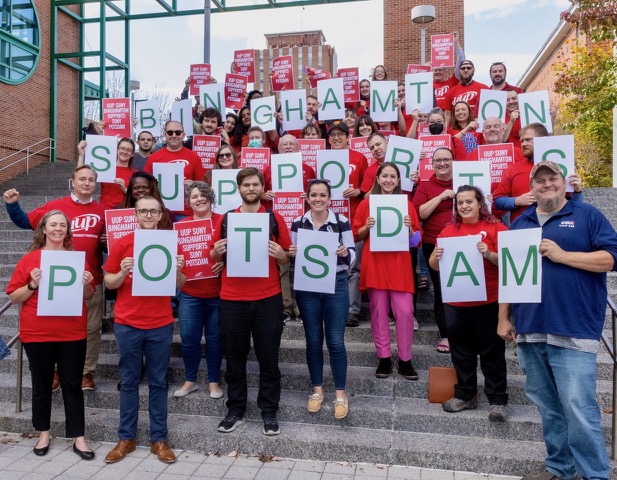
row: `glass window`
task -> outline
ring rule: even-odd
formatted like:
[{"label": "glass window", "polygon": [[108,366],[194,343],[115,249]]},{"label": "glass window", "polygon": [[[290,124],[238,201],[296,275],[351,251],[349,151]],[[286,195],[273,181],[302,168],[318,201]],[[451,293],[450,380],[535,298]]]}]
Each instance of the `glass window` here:
[{"label": "glass window", "polygon": [[0,81],[12,84],[22,83],[28,79],[35,69],[40,53],[40,30],[36,10],[31,0],[0,0]]}]

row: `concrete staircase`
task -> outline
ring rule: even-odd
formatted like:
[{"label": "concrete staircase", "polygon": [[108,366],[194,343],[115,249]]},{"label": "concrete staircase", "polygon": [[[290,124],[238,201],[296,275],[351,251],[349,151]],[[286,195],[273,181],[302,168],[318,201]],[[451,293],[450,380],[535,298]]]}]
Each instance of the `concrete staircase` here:
[{"label": "concrete staircase", "polygon": [[[349,361],[348,388],[350,415],[343,421],[335,420],[332,412],[333,386],[329,368],[325,368],[325,401],[321,413],[311,414],[306,411],[306,402],[311,389],[305,360],[304,333],[299,322],[290,322],[285,328],[280,356],[283,387],[279,416],[282,432],[279,437],[265,437],[261,432],[260,414],[256,406],[258,369],[254,354],[249,361],[249,406],[246,424],[231,434],[216,433],[216,426],[226,411],[223,400],[213,400],[208,397],[205,372],[200,370],[200,390],[182,399],[173,398],[170,393],[184,380],[179,336],[176,329],[168,378],[170,383],[169,415],[170,441],[174,448],[207,452],[263,454],[295,458],[400,464],[420,467],[505,475],[520,475],[541,469],[545,453],[538,410],[524,396],[524,378],[517,364],[514,348],[507,349],[510,403],[510,420],[504,424],[489,423],[487,401],[481,390],[478,410],[452,414],[443,413],[440,405],[428,403],[428,367],[450,365],[450,357],[434,351],[439,336],[431,313],[432,295],[431,291],[418,295],[418,316],[421,326],[414,339],[414,364],[420,375],[420,381],[411,382],[396,374],[387,379],[375,379],[376,360],[369,326],[366,320],[357,328],[347,329],[346,336]],[[97,390],[85,393],[87,437],[96,441],[116,442],[118,420],[118,360],[114,339],[107,323],[103,337],[102,352],[96,374]],[[15,186],[22,194],[22,206],[28,211],[50,199],[67,194],[67,183],[72,165],[56,164],[43,166],[0,187],[0,191]],[[0,431],[33,432],[30,417],[31,386],[26,366],[23,413],[15,414],[16,350],[0,364]],[[31,232],[16,229],[2,208],[0,214],[0,286],[3,293],[16,262],[31,242]],[[610,407],[612,392],[612,361],[603,347],[598,359],[598,399],[603,410]],[[587,201],[597,204],[617,226],[617,213],[614,208],[617,190],[597,189],[587,193]],[[139,444],[148,443],[147,385],[144,381],[140,391]],[[18,331],[17,309],[13,307],[0,318],[0,334],[6,341]],[[58,392],[54,397],[52,435],[64,436],[62,397]],[[602,413],[604,437],[609,444],[611,415]],[[611,275],[608,282],[612,294],[617,293],[617,278]],[[0,305],[8,299],[2,292]]]}]

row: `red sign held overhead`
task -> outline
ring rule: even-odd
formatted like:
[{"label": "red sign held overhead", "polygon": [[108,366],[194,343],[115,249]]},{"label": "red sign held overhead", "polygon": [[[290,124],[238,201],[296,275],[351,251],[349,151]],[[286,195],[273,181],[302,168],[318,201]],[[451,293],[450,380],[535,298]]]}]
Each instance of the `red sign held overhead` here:
[{"label": "red sign held overhead", "polygon": [[442,35],[431,35],[431,63],[433,67],[454,67],[454,56],[455,52],[454,45],[454,34],[446,34]]},{"label": "red sign held overhead", "polygon": [[234,61],[235,71],[231,73],[246,76],[248,83],[255,83],[255,54],[254,50],[239,50],[234,52]]},{"label": "red sign held overhead", "polygon": [[131,137],[131,126],[130,103],[130,98],[114,98],[112,99],[103,99],[103,121],[105,125],[104,129],[105,135],[119,137],[117,138]]},{"label": "red sign held overhead", "polygon": [[359,93],[359,69],[356,67],[354,68],[339,69],[337,75],[339,78],[343,78],[344,102],[356,102],[360,100]]},{"label": "red sign held overhead", "polygon": [[190,95],[199,95],[199,89],[200,85],[210,84],[211,78],[211,68],[210,64],[194,64],[190,66]]},{"label": "red sign held overhead", "polygon": [[271,70],[271,75],[272,91],[275,92],[294,89],[293,66],[292,55],[286,55],[279,57],[273,59]]},{"label": "red sign held overhead", "polygon": [[225,79],[225,107],[236,110],[241,109],[245,102],[244,94],[246,93],[247,85],[247,77],[235,74],[226,74]]},{"label": "red sign held overhead", "polygon": [[310,84],[310,88],[317,88],[317,82],[321,80],[331,79],[331,74],[327,71],[319,68],[315,69],[311,67],[305,66],[303,68],[304,73],[306,74]]}]

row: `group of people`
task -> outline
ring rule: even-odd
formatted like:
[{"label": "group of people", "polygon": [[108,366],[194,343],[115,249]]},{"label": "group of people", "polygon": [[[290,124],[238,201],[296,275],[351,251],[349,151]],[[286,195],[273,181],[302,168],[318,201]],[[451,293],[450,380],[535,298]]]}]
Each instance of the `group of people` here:
[{"label": "group of people", "polygon": [[[308,96],[307,125],[300,131],[264,130],[250,125],[250,104],[242,108],[238,115],[203,109],[196,123],[202,133],[221,136],[222,144],[215,156],[215,169],[239,168],[238,155],[242,147],[266,146],[279,153],[299,152],[298,138],[326,137],[328,148],[349,152],[349,186],[343,193],[350,206],[348,218],[333,209],[330,180],[317,178],[314,170],[303,163],[302,174],[307,210],[288,227],[282,217],[272,209],[271,169],[242,168],[235,179],[243,203],[232,213],[261,213],[269,217],[268,273],[262,278],[230,276],[227,270],[228,214],[213,211],[212,171],[205,171],[198,155],[185,145],[186,132],[178,121],[165,122],[163,147],[152,153],[155,137],[149,132],[140,132],[136,144],[129,138],[119,140],[115,183],[102,185],[100,203],[93,199],[97,173],[84,162],[85,142],[78,144],[79,160],[72,179],[73,193],[26,214],[19,205],[19,192],[10,188],[3,196],[9,215],[18,227],[35,229],[34,245],[18,264],[7,290],[13,302],[23,304],[20,335],[29,359],[33,386],[33,425],[41,433],[34,453],[47,454],[54,376],[62,389],[67,415],[66,434],[75,439],[74,449],[84,460],[94,457],[84,438],[83,390],[95,388],[93,374],[98,356],[103,287],[117,291],[114,330],[120,356],[120,409],[119,442],[104,459],[109,463],[120,461],[136,447],[139,380],[144,355],[148,374],[151,449],[163,463],[176,461],[167,443],[167,371],[174,321],[169,297],[139,297],[132,293],[134,234],[119,239],[103,264],[105,247],[104,209],[133,208],[140,229],[170,229],[173,223],[212,218],[214,235],[210,256],[216,277],[186,282],[183,256],[175,258],[185,383],[172,393],[180,399],[197,390],[202,336],[206,339],[205,355],[210,398],[222,398],[221,362],[226,357],[227,413],[217,430],[227,434],[243,423],[247,405],[247,360],[252,340],[260,371],[257,404],[262,414],[264,435],[280,434],[277,416],[281,390],[279,351],[285,316],[301,316],[306,338],[306,357],[312,389],[306,407],[309,412],[320,412],[325,395],[323,343],[325,338],[334,384],[333,414],[338,420],[348,416],[346,326],[357,326],[362,292],[369,298],[370,323],[377,359],[376,377],[388,378],[393,372],[389,316],[394,315],[397,372],[407,380],[419,380],[413,364],[414,302],[423,261],[435,289],[434,311],[440,338],[436,350],[450,354],[458,378],[453,397],[441,405],[447,413],[477,408],[477,358],[479,354],[492,421],[508,420],[505,341],[518,340],[520,365],[527,374],[527,395],[539,406],[548,453],[545,471],[524,478],[535,479],[609,478],[609,467],[595,395],[595,361],[604,318],[607,271],[616,269],[617,235],[604,216],[583,200],[580,177],[575,173],[565,179],[558,165],[550,161],[534,162],[533,138],[549,135],[541,123],[520,128],[516,103],[508,102],[509,119],[487,118],[480,134],[473,115],[483,85],[473,81],[474,66],[459,53],[455,81],[444,80],[443,69],[434,69],[436,108],[428,112],[409,112],[409,126],[398,132],[416,138],[421,120],[426,122],[430,136],[451,131],[452,145],[436,149],[430,156],[434,172],[427,181],[419,181],[418,172],[406,172],[414,188],[403,193],[400,166],[386,161],[388,138],[397,130],[383,131],[370,119],[368,97],[350,106],[343,120],[319,122],[317,97]],[[508,211],[512,229],[542,227],[542,303],[501,305],[497,295],[498,233],[509,228],[499,218]],[[85,306],[82,316],[56,319],[67,328],[58,329],[37,315],[38,286],[41,279],[40,250],[85,250],[86,266],[83,276]],[[439,239],[478,234],[486,281],[486,301],[443,303],[439,270],[444,251]],[[289,281],[301,229],[339,234],[334,294],[303,291]],[[477,158],[477,145],[501,143],[519,138],[512,163],[492,193],[469,185],[453,190],[453,161]],[[370,208],[374,195],[406,195],[406,207],[401,213],[410,248],[395,252],[372,251],[370,231],[377,225]],[[152,171],[154,163],[183,163],[186,207],[173,212],[166,209]],[[365,136],[374,161],[347,147],[352,130],[355,136]],[[505,82],[505,64],[491,65],[492,87],[518,92]],[[374,80],[388,78],[384,67],[377,67]],[[405,121],[404,101],[399,101],[400,117]],[[566,181],[574,187],[573,195],[566,196]]]}]

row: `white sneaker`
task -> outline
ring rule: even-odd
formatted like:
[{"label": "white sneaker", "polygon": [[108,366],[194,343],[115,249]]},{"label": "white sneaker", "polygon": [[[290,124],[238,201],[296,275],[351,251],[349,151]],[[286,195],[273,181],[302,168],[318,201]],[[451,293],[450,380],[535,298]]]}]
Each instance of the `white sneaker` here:
[{"label": "white sneaker", "polygon": [[414,331],[418,331],[419,329],[419,323],[415,315],[413,321]]}]

